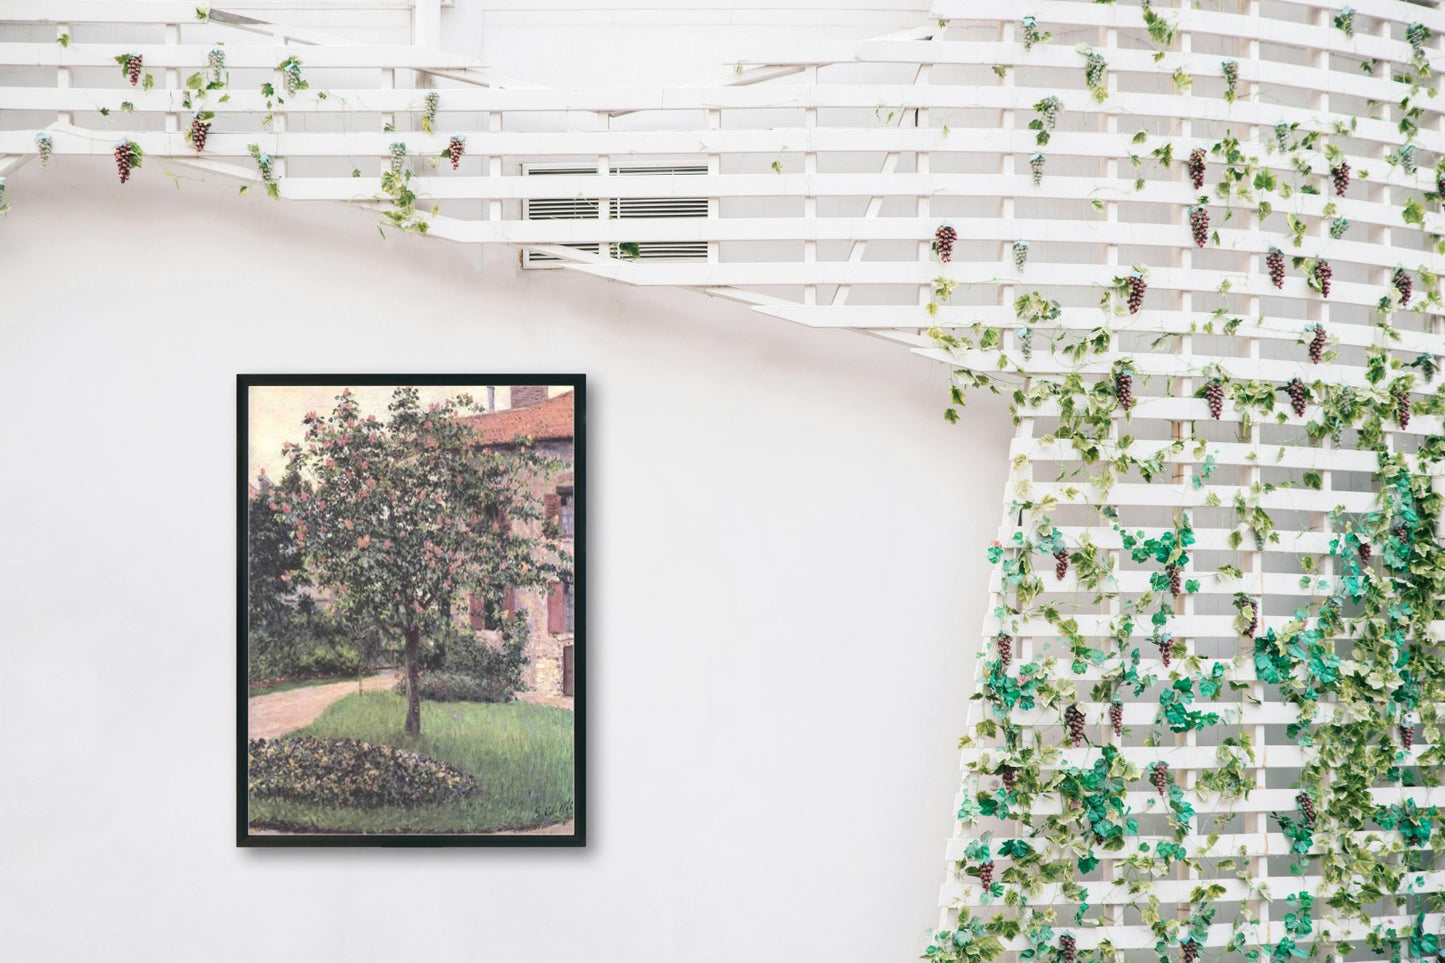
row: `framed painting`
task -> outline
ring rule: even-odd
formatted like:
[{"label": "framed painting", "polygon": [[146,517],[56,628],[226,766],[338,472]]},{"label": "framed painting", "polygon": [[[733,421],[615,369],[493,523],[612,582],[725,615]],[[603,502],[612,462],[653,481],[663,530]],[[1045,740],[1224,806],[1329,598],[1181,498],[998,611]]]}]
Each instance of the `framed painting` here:
[{"label": "framed painting", "polygon": [[585,378],[581,375],[242,375],[238,376],[238,639],[237,843],[241,846],[585,846],[586,540]]}]

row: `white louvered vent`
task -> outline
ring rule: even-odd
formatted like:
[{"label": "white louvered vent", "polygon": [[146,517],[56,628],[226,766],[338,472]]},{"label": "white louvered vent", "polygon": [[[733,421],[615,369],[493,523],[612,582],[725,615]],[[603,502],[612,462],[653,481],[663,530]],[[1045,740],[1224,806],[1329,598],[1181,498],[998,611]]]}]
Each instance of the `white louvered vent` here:
[{"label": "white louvered vent", "polygon": [[[708,199],[704,197],[632,197],[608,199],[608,220],[622,220],[640,218],[704,218],[708,216]],[[707,243],[703,241],[661,241],[629,243],[621,240],[610,245],[610,256],[647,260],[707,260]],[[568,198],[537,198],[524,201],[524,215],[527,220],[565,220],[598,219],[598,199],[580,197]],[[611,173],[619,175],[701,175],[707,172],[705,165],[689,166],[635,166],[612,168]],[[595,167],[526,169],[527,176],[588,175],[597,173]],[[543,266],[557,263],[559,258],[529,250],[525,262],[527,266]],[[591,253],[599,253],[599,244],[564,244],[563,246]]]}]

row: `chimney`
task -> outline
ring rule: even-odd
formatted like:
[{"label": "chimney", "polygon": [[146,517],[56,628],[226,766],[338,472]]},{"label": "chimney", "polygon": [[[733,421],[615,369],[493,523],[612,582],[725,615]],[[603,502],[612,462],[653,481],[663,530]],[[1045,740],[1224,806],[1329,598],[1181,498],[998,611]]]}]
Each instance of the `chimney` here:
[{"label": "chimney", "polygon": [[548,394],[548,389],[546,385],[521,385],[519,386],[510,386],[510,405],[512,409],[534,406],[547,400]]}]

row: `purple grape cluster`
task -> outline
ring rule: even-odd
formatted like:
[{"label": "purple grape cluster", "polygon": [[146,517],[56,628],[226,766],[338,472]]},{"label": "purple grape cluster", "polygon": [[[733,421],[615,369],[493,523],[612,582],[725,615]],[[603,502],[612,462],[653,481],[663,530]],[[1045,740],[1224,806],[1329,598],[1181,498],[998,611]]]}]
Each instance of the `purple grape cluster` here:
[{"label": "purple grape cluster", "polygon": [[1351,181],[1351,168],[1348,162],[1342,159],[1338,164],[1331,167],[1330,172],[1336,196],[1345,196]]},{"label": "purple grape cluster", "polygon": [[1311,826],[1315,825],[1316,813],[1312,799],[1306,792],[1301,792],[1296,797],[1296,802],[1308,825]]},{"label": "purple grape cluster", "polygon": [[190,137],[193,148],[198,153],[202,152],[211,126],[211,122],[203,120],[198,113],[193,119],[190,126]]},{"label": "purple grape cluster", "polygon": [[457,136],[452,136],[449,142],[447,153],[454,171],[458,169],[460,161],[464,153],[464,138]]},{"label": "purple grape cluster", "polygon": [[1369,565],[1371,561],[1373,552],[1372,547],[1368,542],[1361,542],[1358,549],[1358,554],[1362,565]]},{"label": "purple grape cluster", "polygon": [[1203,248],[1209,239],[1209,217],[1207,209],[1202,205],[1194,205],[1189,212],[1189,219],[1193,238],[1197,246]]},{"label": "purple grape cluster", "polygon": [[134,144],[128,140],[123,140],[114,148],[114,156],[121,184],[128,182],[133,165],[133,158]]},{"label": "purple grape cluster", "polygon": [[1199,951],[1198,945],[1193,939],[1182,942],[1181,947],[1181,959],[1182,963],[1194,963],[1197,959]]},{"label": "purple grape cluster", "polygon": [[1297,377],[1286,384],[1285,389],[1289,397],[1292,409],[1296,416],[1303,416],[1309,399],[1308,387]]},{"label": "purple grape cluster", "polygon": [[996,647],[1002,667],[1006,670],[1012,662],[1012,637],[1005,633],[999,633],[995,639]]},{"label": "purple grape cluster", "polygon": [[1053,553],[1056,564],[1055,569],[1056,575],[1056,579],[1061,581],[1066,577],[1069,567],[1069,555],[1066,550],[1061,549]]},{"label": "purple grape cluster", "polygon": [[936,230],[934,244],[934,248],[939,258],[942,263],[950,263],[952,251],[957,237],[957,231],[950,225],[942,225]]},{"label": "purple grape cluster", "polygon": [[1314,334],[1308,348],[1309,358],[1314,365],[1322,362],[1327,339],[1327,334],[1322,324],[1315,324],[1314,329]]},{"label": "purple grape cluster", "polygon": [[1399,731],[1402,747],[1404,750],[1408,751],[1412,749],[1414,741],[1414,726],[1403,724],[1399,726]]},{"label": "purple grape cluster", "polygon": [[1179,566],[1170,564],[1167,568],[1167,573],[1169,581],[1169,587],[1171,594],[1177,597],[1182,593],[1182,576]]},{"label": "purple grape cluster", "polygon": [[1411,276],[1402,268],[1396,268],[1392,277],[1392,283],[1400,296],[1400,303],[1402,307],[1409,305],[1412,296],[1413,284]]},{"label": "purple grape cluster", "polygon": [[981,863],[979,867],[979,877],[981,885],[985,889],[989,889],[992,885],[995,867],[993,860],[989,860]]},{"label": "purple grape cluster", "polygon": [[1271,281],[1276,288],[1282,288],[1285,277],[1285,262],[1283,252],[1278,248],[1271,245],[1266,255],[1265,261]]},{"label": "purple grape cluster", "polygon": [[1168,769],[1167,764],[1161,761],[1154,764],[1151,771],[1150,780],[1160,796],[1164,796],[1167,792],[1168,782]]},{"label": "purple grape cluster", "polygon": [[1211,416],[1215,420],[1219,420],[1222,415],[1224,400],[1224,386],[1219,380],[1213,379],[1205,386],[1204,393]]},{"label": "purple grape cluster", "polygon": [[131,85],[134,86],[140,81],[143,68],[143,57],[139,54],[129,54],[126,63],[126,75]]},{"label": "purple grape cluster", "polygon": [[1253,600],[1246,600],[1245,604],[1249,606],[1251,617],[1251,621],[1245,634],[1249,637],[1255,636],[1259,627],[1259,611],[1258,604]]},{"label": "purple grape cluster", "polygon": [[1408,392],[1400,389],[1395,395],[1395,419],[1400,429],[1405,429],[1409,426],[1411,410],[1411,404]]},{"label": "purple grape cluster", "polygon": [[1128,309],[1130,314],[1138,313],[1142,306],[1145,293],[1147,289],[1147,284],[1141,275],[1131,275],[1127,280],[1127,299]]},{"label": "purple grape cluster", "polygon": [[1013,792],[1016,787],[1016,771],[1012,766],[1004,765],[999,768],[999,774],[1004,789],[1008,792]]},{"label": "purple grape cluster", "polygon": [[1169,640],[1159,639],[1157,645],[1162,660],[1162,664],[1164,668],[1170,667],[1172,660],[1173,642]]},{"label": "purple grape cluster", "polygon": [[1084,715],[1076,704],[1072,704],[1064,711],[1064,719],[1072,745],[1076,748],[1082,744],[1084,738],[1086,724]]},{"label": "purple grape cluster", "polygon": [[1328,298],[1331,290],[1332,268],[1325,259],[1317,259],[1314,265],[1313,274],[1323,298]]},{"label": "purple grape cluster", "polygon": [[1115,372],[1114,379],[1115,394],[1123,410],[1127,412],[1131,410],[1134,404],[1132,389],[1132,376],[1127,370],[1121,369]]},{"label": "purple grape cluster", "polygon": [[1110,706],[1109,711],[1109,717],[1114,733],[1116,737],[1122,737],[1123,733],[1123,703],[1119,701],[1113,701]]},{"label": "purple grape cluster", "polygon": [[1187,164],[1187,168],[1193,188],[1197,190],[1202,189],[1205,176],[1205,151],[1201,148],[1196,148],[1191,151]]},{"label": "purple grape cluster", "polygon": [[1074,963],[1077,950],[1077,946],[1075,938],[1071,935],[1067,934],[1061,934],[1058,939],[1060,952],[1061,963]]}]

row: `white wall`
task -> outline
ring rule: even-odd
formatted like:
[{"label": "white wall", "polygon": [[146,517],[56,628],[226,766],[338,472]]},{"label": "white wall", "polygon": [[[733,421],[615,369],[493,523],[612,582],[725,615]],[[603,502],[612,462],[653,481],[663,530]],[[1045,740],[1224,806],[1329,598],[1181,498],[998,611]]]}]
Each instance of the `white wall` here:
[{"label": "white wall", "polygon": [[[479,271],[476,252],[420,238],[381,239],[364,213],[238,197],[233,186],[186,181],[179,192],[149,165],[122,189],[108,161],[61,159],[10,178],[13,213],[0,227],[0,505],[0,597],[5,657],[0,692],[0,928],[14,960],[429,960],[754,961],[912,959],[932,924],[957,773],[956,755],[986,594],[984,547],[997,524],[1009,425],[1001,406],[979,400],[962,427],[943,423],[945,371],[884,343],[845,333],[802,330],[690,292],[632,289],[556,272],[520,272],[501,250]],[[584,851],[241,851],[234,848],[234,375],[240,371],[574,371],[589,374],[591,499],[590,846]]]}]

